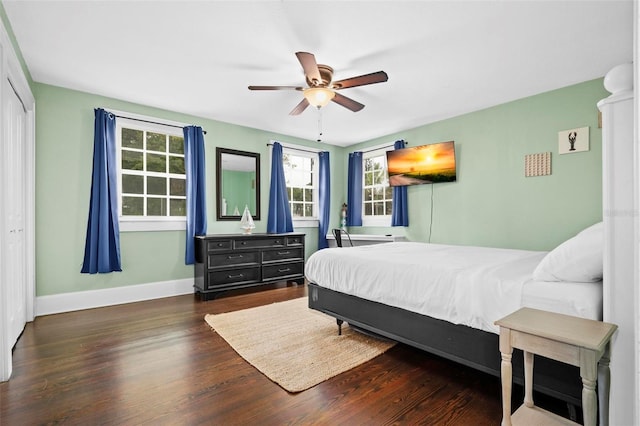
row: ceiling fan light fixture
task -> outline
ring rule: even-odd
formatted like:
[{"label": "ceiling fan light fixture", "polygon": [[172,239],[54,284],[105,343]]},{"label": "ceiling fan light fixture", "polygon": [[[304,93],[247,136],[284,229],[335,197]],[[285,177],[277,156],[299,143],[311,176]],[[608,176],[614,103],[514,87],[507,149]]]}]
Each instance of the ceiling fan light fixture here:
[{"label": "ceiling fan light fixture", "polygon": [[322,87],[315,87],[313,88],[308,88],[303,91],[304,98],[306,98],[310,105],[317,107],[323,107],[327,105],[335,96],[335,92],[330,89]]}]

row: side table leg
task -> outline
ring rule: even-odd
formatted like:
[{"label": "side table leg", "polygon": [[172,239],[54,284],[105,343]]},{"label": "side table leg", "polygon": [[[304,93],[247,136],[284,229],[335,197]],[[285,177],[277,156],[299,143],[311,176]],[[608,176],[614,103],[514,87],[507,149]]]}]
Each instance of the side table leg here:
[{"label": "side table leg", "polygon": [[511,345],[511,330],[500,327],[500,334],[499,343],[501,355],[501,374],[502,396],[502,405],[503,413],[501,426],[511,426],[511,408],[512,386],[512,364],[511,362],[513,349]]},{"label": "side table leg", "polygon": [[524,368],[525,392],[524,405],[530,408],[534,406],[533,395],[532,388],[533,390],[533,374],[534,354],[530,352],[523,351],[524,359]]},{"label": "side table leg", "polygon": [[580,373],[582,380],[583,387],[582,392],[582,398],[584,426],[596,426],[597,416],[597,405],[595,388],[597,375],[597,362],[595,352],[585,348],[580,348]]},{"label": "side table leg", "polygon": [[610,385],[610,370],[609,366],[610,362],[610,343],[607,345],[598,365],[598,388],[599,418],[599,426],[608,426],[609,422],[609,407]]}]

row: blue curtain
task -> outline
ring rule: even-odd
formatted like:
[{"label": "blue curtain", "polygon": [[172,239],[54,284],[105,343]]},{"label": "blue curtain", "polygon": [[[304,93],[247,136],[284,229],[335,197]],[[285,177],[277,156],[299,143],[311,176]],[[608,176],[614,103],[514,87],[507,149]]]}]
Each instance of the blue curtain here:
[{"label": "blue curtain", "polygon": [[122,271],[119,238],[116,149],[115,132],[115,116],[102,109],[95,109],[93,166],[90,202],[83,265],[80,273],[107,273],[115,271]]},{"label": "blue curtain", "polygon": [[187,126],[183,128],[184,140],[185,169],[186,173],[186,214],[187,218],[186,231],[186,239],[185,262],[187,265],[195,263],[195,251],[194,236],[206,235],[207,227],[206,199],[205,182],[205,157],[204,138],[202,128],[198,126]]},{"label": "blue curtain", "polygon": [[[407,186],[397,186],[392,189],[393,193],[391,226],[409,226],[408,214],[407,191]],[[405,144],[404,140],[399,140],[394,143],[394,149],[400,149],[405,148]]]},{"label": "blue curtain", "polygon": [[354,152],[349,154],[348,171],[348,176],[347,213],[347,226],[362,226],[362,210],[363,194],[362,196],[363,187],[362,152]]},{"label": "blue curtain", "polygon": [[293,232],[293,225],[290,207],[288,198],[284,173],[282,147],[280,143],[274,141],[272,153],[271,175],[267,229],[267,233],[272,233]]},{"label": "blue curtain", "polygon": [[326,234],[328,230],[330,218],[330,160],[329,152],[324,151],[319,153],[319,180],[318,184],[319,208],[318,249],[328,248],[328,242],[326,238]]}]

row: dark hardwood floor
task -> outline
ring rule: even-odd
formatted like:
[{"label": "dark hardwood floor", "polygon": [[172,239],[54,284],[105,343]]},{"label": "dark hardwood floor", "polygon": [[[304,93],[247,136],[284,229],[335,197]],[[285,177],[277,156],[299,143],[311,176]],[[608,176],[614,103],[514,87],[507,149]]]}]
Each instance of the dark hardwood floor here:
[{"label": "dark hardwood floor", "polygon": [[68,424],[73,425],[138,425],[325,424],[376,425],[381,424],[470,425],[499,425],[501,418],[500,386],[499,379],[401,344],[371,361],[298,394],[287,393],[239,357],[203,320],[205,314],[231,311],[306,296],[306,286],[278,284],[258,290],[238,292],[204,303],[190,295],[41,317],[28,324],[14,350],[14,368],[11,380],[0,384],[0,425]]}]

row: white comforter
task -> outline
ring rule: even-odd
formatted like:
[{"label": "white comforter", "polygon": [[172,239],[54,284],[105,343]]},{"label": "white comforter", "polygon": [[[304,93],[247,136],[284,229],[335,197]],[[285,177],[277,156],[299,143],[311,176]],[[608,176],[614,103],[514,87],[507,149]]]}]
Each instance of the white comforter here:
[{"label": "white comforter", "polygon": [[346,248],[330,248],[317,251],[306,261],[305,272],[308,280],[323,287],[448,321],[496,333],[498,329],[493,322],[521,307],[523,285],[531,280],[532,272],[547,252],[405,242],[383,244]]}]

